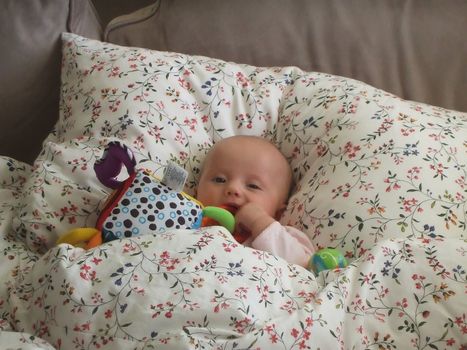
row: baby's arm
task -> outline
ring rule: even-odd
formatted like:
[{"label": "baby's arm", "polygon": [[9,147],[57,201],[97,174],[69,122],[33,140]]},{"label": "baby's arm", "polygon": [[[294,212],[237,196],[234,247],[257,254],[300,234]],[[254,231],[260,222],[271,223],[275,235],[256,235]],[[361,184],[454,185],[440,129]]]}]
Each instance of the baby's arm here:
[{"label": "baby's arm", "polygon": [[269,252],[282,258],[290,262],[306,267],[311,256],[316,251],[308,237],[302,232],[291,227],[283,226],[261,208],[254,204],[250,203],[239,209],[236,215],[237,227],[238,230],[245,230],[249,232],[251,236],[250,247]]},{"label": "baby's arm", "polygon": [[235,215],[236,225],[236,230],[241,231],[246,231],[254,239],[270,225],[277,220],[272,217],[260,206],[254,203],[247,203],[239,209]]},{"label": "baby's arm", "polygon": [[302,232],[292,227],[282,225],[276,221],[269,226],[251,242],[251,247],[260,250],[269,252],[290,262],[301,266],[307,268],[310,257],[314,254],[315,250],[309,238]]}]

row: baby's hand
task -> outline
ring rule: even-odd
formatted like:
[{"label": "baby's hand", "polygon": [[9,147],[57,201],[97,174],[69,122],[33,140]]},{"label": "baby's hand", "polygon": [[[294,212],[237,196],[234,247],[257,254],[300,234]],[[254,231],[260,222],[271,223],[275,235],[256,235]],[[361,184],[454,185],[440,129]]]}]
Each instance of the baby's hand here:
[{"label": "baby's hand", "polygon": [[257,236],[276,220],[268,214],[263,208],[258,205],[254,203],[247,203],[239,209],[235,215],[236,223],[236,229],[242,231],[246,231],[251,234],[254,239]]}]

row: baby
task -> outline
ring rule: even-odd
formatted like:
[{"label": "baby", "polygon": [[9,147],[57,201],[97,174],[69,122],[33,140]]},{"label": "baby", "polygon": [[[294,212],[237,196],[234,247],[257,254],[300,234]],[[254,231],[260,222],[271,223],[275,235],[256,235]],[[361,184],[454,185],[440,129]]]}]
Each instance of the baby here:
[{"label": "baby", "polygon": [[288,162],[279,150],[272,144],[266,140],[259,137],[249,136],[234,136],[222,140],[216,143],[209,152],[204,163],[199,184],[197,190],[197,199],[206,206],[225,206],[235,209],[236,230],[247,232],[250,236],[243,244],[259,250],[267,251],[292,263],[307,267],[310,257],[314,252],[314,248],[311,242],[304,233],[292,227],[282,225],[277,221],[286,206],[292,182],[292,173]]}]

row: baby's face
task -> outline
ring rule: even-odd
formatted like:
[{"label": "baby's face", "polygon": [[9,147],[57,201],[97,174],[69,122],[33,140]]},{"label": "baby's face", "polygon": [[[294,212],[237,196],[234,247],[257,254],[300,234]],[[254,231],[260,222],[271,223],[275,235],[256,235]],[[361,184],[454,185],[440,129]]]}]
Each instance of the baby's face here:
[{"label": "baby's face", "polygon": [[197,198],[203,205],[216,206],[228,205],[238,209],[245,204],[251,202],[258,204],[272,217],[277,217],[278,212],[284,207],[287,197],[291,179],[288,163],[274,146],[262,140],[240,137],[236,137],[223,140],[212,149],[205,163],[197,192]]}]

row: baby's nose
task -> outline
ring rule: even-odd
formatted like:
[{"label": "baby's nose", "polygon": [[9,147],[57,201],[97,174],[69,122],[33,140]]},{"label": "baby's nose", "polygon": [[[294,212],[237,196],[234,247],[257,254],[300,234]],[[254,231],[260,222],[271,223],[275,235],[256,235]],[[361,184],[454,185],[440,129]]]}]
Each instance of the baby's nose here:
[{"label": "baby's nose", "polygon": [[230,196],[236,196],[236,197],[240,196],[240,190],[238,185],[232,183],[228,185],[226,189],[226,194]]},{"label": "baby's nose", "polygon": [[227,195],[232,196],[239,196],[239,194],[240,194],[238,190],[234,188],[230,188],[228,189],[227,190]]}]

